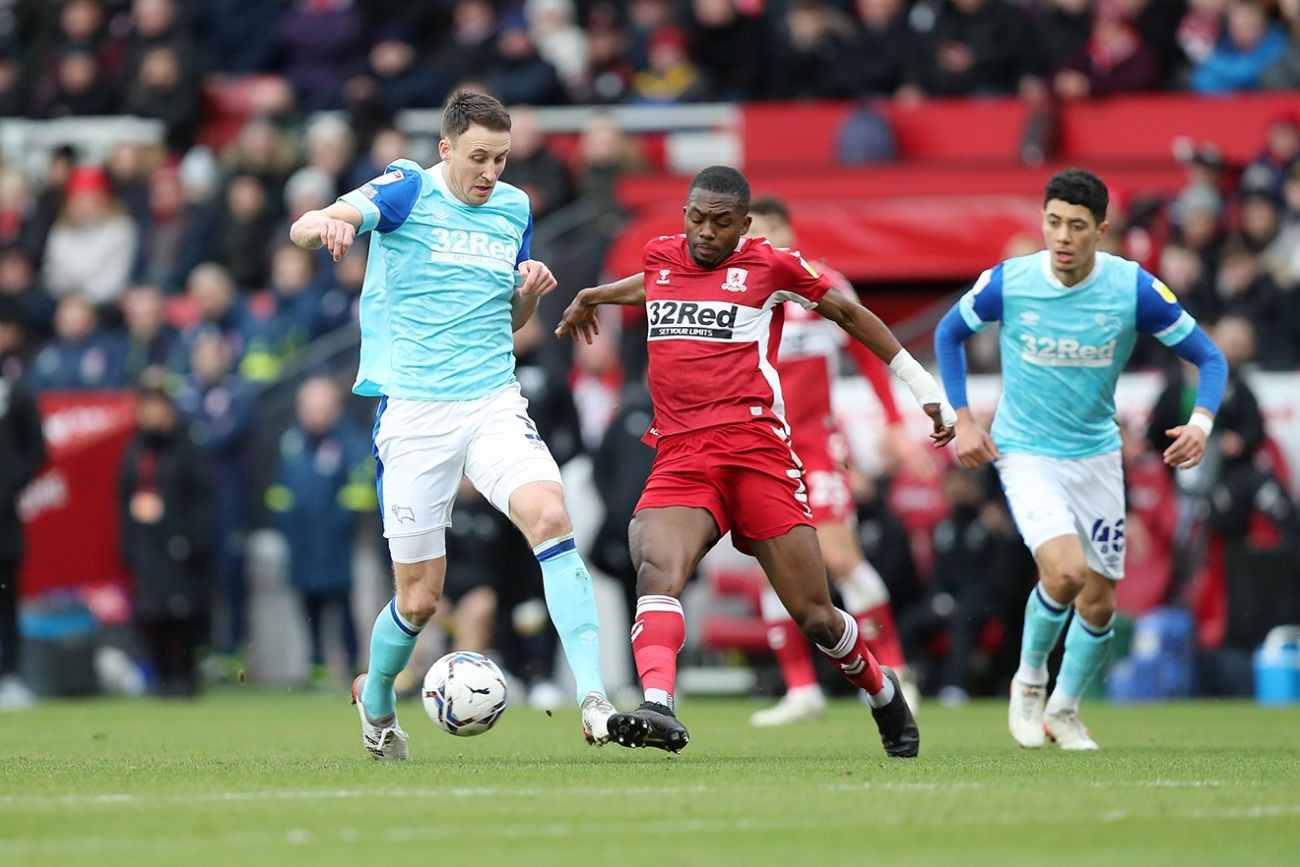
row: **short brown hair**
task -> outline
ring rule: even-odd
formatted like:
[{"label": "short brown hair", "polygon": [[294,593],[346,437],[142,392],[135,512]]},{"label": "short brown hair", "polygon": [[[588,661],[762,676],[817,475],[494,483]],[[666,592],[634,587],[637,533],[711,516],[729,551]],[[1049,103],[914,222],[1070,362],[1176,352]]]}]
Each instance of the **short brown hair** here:
[{"label": "short brown hair", "polygon": [[766,217],[775,217],[789,225],[790,217],[788,208],[782,200],[774,196],[762,196],[752,200],[749,207],[750,214]]},{"label": "short brown hair", "polygon": [[491,95],[471,90],[462,89],[453,92],[444,109],[441,127],[442,137],[453,141],[461,135],[473,124],[477,124],[491,131],[500,132],[510,132],[511,122],[508,111],[500,101]]}]

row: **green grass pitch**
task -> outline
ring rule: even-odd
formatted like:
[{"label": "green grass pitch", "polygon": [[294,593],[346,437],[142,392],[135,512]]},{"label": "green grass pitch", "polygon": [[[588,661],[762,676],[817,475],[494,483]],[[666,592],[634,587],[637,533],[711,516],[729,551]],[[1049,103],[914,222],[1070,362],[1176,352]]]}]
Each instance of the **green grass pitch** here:
[{"label": "green grass pitch", "polygon": [[1300,709],[1262,709],[1246,703],[1198,703],[1126,707],[1085,706],[1085,716],[1104,751],[1093,754],[1019,750],[1006,734],[1003,703],[982,701],[960,711],[922,706],[922,756],[914,761],[885,760],[867,710],[851,701],[834,703],[821,724],[775,730],[750,729],[748,701],[686,700],[679,709],[694,738],[684,755],[588,747],[581,739],[576,711],[549,716],[514,706],[494,731],[474,739],[455,739],[435,729],[415,703],[402,705],[404,725],[412,735],[412,761],[401,765],[377,765],[361,751],[355,714],[344,696],[229,689],[192,704],[107,700],[47,703],[28,713],[0,717],[0,865],[361,865],[658,865],[662,867],[845,864],[879,865],[1134,864],[1300,864]]}]

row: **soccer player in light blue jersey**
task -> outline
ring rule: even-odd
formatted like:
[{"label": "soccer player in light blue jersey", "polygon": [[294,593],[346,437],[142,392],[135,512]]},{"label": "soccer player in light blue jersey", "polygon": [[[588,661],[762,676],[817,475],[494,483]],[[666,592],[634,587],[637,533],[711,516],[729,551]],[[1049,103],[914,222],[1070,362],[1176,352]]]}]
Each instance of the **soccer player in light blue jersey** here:
[{"label": "soccer player in light blue jersey", "polygon": [[545,265],[530,258],[531,208],[526,193],[498,180],[510,151],[510,114],[489,95],[459,90],[444,110],[439,163],[426,169],[409,160],[396,160],[382,175],[323,210],[307,212],[289,229],[293,242],[308,250],[325,246],[338,262],[360,232],[374,231],[360,304],[361,358],[354,392],[379,398],[373,436],[384,528],[394,564],[396,595],[377,616],[371,639],[369,671],[352,684],[366,749],[378,759],[407,759],[409,739],[395,718],[394,677],[406,666],[420,631],[434,613],[446,579],[445,534],[462,474],[522,531],[540,562],[547,604],[575,678],[585,737],[594,744],[606,743],[613,706],[607,701],[599,667],[598,623],[591,578],[576,548],[556,463],[537,432],[515,377],[511,339],[557,282]]},{"label": "soccer player in light blue jersey", "polygon": [[[1041,579],[1028,598],[1019,667],[1011,686],[1009,726],[1014,739],[1024,747],[1041,747],[1048,736],[1066,750],[1095,750],[1098,746],[1078,717],[1079,697],[1104,664],[1111,643],[1116,584],[1124,575],[1125,506],[1119,430],[1113,418],[1115,385],[1139,332],[1152,334],[1200,370],[1196,405],[1187,422],[1166,432],[1174,440],[1162,456],[1167,465],[1187,469],[1200,462],[1225,386],[1227,366],[1221,353],[1163,283],[1131,261],[1096,250],[1107,229],[1108,190],[1098,177],[1082,169],[1068,169],[1051,178],[1045,190],[1042,228],[1047,250],[1004,262],[985,272],[942,320],[936,332],[936,350],[947,395],[958,414],[955,443],[959,461],[968,469],[994,461],[1019,531],[1036,559]],[[974,422],[967,404],[964,340],[995,321],[999,322],[1003,391],[989,435]],[[1064,658],[1049,700],[1046,662],[1062,631],[1066,632]]]}]

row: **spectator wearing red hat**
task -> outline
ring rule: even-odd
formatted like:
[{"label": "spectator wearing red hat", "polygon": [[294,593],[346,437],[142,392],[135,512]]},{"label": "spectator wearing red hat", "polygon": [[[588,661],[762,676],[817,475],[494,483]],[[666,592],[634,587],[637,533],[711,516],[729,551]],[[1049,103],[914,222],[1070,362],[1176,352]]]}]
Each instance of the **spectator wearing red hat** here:
[{"label": "spectator wearing red hat", "polygon": [[632,102],[655,104],[670,104],[697,101],[705,96],[708,89],[703,75],[689,57],[689,40],[682,30],[674,26],[664,26],[654,32],[647,45],[647,67],[637,72],[633,81]]},{"label": "spectator wearing red hat", "polygon": [[125,215],[111,188],[107,174],[99,167],[82,166],[72,170],[66,184],[64,206],[47,239],[44,252],[43,279],[49,291],[57,297],[78,292],[100,308],[115,305],[127,283],[137,252],[137,230],[131,219]]}]

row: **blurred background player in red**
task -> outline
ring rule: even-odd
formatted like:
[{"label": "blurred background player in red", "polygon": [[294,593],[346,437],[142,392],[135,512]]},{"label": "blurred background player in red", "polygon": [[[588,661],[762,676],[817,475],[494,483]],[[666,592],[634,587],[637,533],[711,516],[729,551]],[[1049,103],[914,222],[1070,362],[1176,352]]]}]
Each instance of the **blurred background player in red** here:
[{"label": "blurred background player in red", "polygon": [[956,416],[941,398],[937,384],[875,315],[841,292],[796,253],[743,237],[749,226],[750,186],[734,168],[715,165],[696,174],[688,189],[684,234],[658,237],[645,245],[642,274],[579,292],[555,333],[591,341],[600,304],[645,305],[648,317],[649,382],[655,417],[645,439],[657,447],[655,462],[629,528],[630,547],[637,574],[637,605],[631,641],[646,700],[636,711],[611,717],[610,735],[624,747],[650,746],[680,753],[690,736],[673,711],[677,656],[686,637],[680,594],[703,555],[729,530],[738,549],[753,554],[802,633],[838,665],[849,682],[865,691],[887,756],[915,757],[920,736],[896,675],[879,664],[863,640],[855,617],[832,605],[799,458],[791,448],[780,380],[774,366],[784,318],[783,302],[794,301],[819,312],[890,363],[932,419],[936,446],[949,442]]},{"label": "blurred background player in red", "polygon": [[[890,428],[896,430],[900,417],[893,398],[890,374],[884,363],[859,342],[847,340],[845,332],[833,322],[797,303],[785,302],[785,321],[776,365],[785,398],[785,418],[791,429],[791,443],[803,466],[810,508],[824,562],[847,610],[856,620],[862,637],[881,664],[891,667],[900,678],[908,704],[915,709],[919,693],[908,673],[885,582],[864,556],[854,531],[855,504],[846,469],[849,450],[833,415],[830,386],[842,351],[846,349],[878,397]],[[751,723],[756,726],[776,726],[817,719],[825,708],[826,700],[817,679],[811,649],[770,585],[761,596],[761,613],[768,630],[768,640],[788,691],[776,705],[752,714]],[[767,240],[775,247],[793,249],[797,243],[786,204],[774,197],[759,197],[750,204],[750,238]],[[817,269],[840,292],[853,299],[857,293],[844,276],[818,262]],[[907,442],[900,429],[894,440]]]}]

